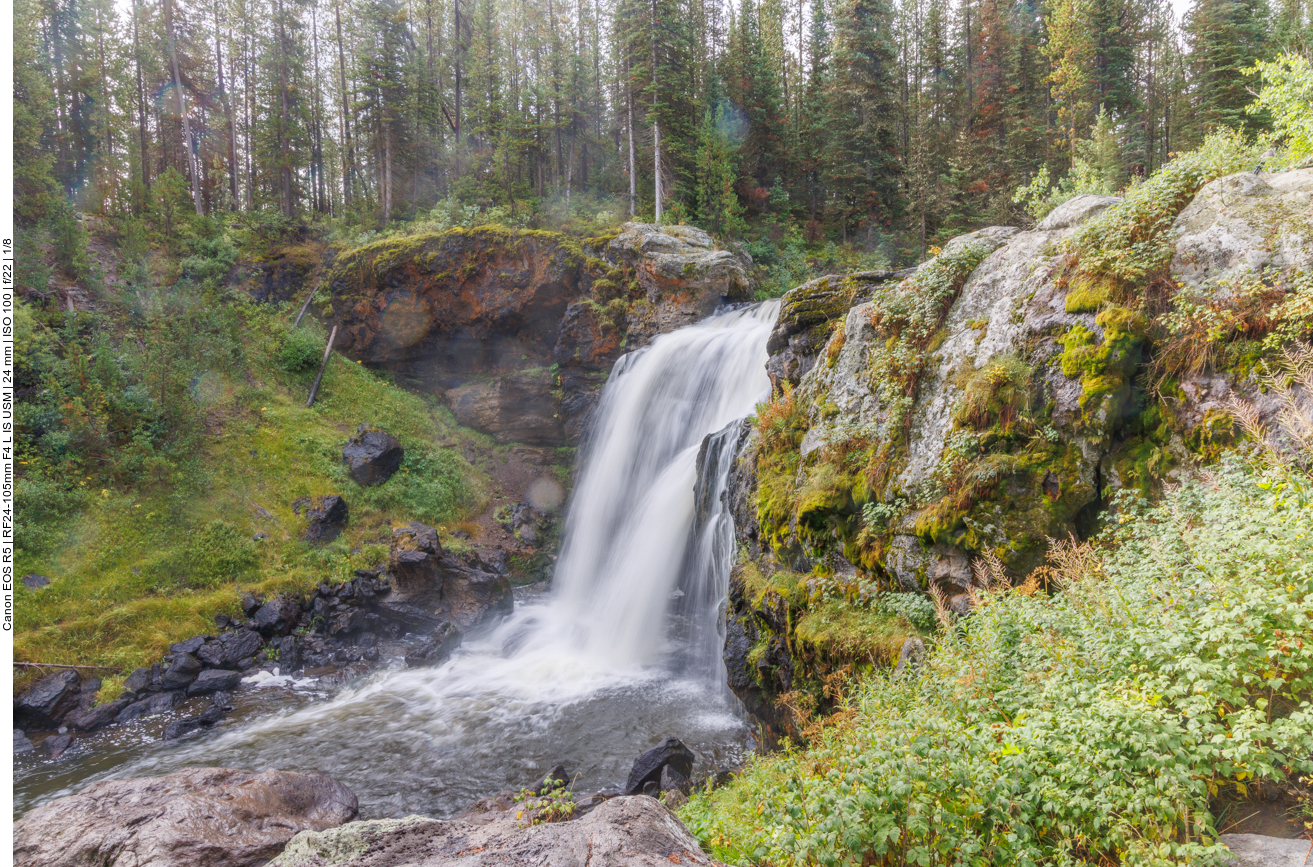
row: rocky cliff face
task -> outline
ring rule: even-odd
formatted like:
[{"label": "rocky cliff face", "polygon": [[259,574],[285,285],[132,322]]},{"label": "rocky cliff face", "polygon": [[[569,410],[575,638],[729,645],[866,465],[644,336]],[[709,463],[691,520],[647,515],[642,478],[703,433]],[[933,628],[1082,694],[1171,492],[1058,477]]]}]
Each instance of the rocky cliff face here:
[{"label": "rocky cliff face", "polygon": [[[775,398],[742,433],[731,492],[740,552],[732,583],[727,659],[731,681],[741,693],[787,694],[786,705],[822,701],[824,677],[840,669],[894,663],[904,642],[933,623],[932,597],[959,615],[970,612],[974,591],[991,576],[1020,581],[1042,564],[1048,539],[1090,534],[1120,489],[1151,493],[1161,483],[1213,457],[1235,435],[1223,404],[1236,392],[1256,399],[1255,363],[1280,343],[1279,313],[1313,292],[1312,170],[1270,176],[1234,175],[1207,184],[1175,220],[1173,269],[1141,287],[1095,287],[1074,267],[1079,253],[1063,240],[1119,200],[1084,195],[1063,204],[1031,231],[994,226],[956,239],[914,272],[856,274],[813,281],[786,294],[769,350]],[[1198,339],[1209,351],[1190,349],[1195,322],[1218,327]]]},{"label": "rocky cliff face", "polygon": [[690,227],[668,227],[630,223],[617,236],[580,241],[554,233],[489,228],[451,231],[374,243],[340,257],[329,276],[334,314],[341,327],[338,347],[364,363],[396,371],[419,388],[442,394],[462,423],[493,435],[498,441],[560,446],[579,439],[598,391],[617,356],[643,345],[658,334],[697,320],[721,304],[751,299],[750,260],[716,248],[708,234]]}]

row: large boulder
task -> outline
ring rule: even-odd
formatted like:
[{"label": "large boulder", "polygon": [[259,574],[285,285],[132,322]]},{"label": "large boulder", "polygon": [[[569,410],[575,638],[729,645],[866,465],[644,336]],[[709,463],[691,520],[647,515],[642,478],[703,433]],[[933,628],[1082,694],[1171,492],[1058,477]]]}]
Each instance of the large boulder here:
[{"label": "large boulder", "polygon": [[513,810],[496,811],[480,817],[445,821],[418,817],[357,822],[324,832],[299,834],[268,867],[435,867],[439,864],[458,864],[467,867],[585,867],[589,865],[624,865],[628,867],[668,867],[672,864],[714,865],[673,813],[655,799],[640,796],[607,800],[581,818],[525,827]]},{"label": "large boulder", "polygon": [[18,697],[14,707],[14,723],[25,730],[50,730],[58,727],[66,716],[79,709],[82,687],[82,679],[75,669],[64,669],[43,677]]},{"label": "large boulder", "polygon": [[298,831],[325,831],[357,816],[357,799],[346,787],[317,772],[266,771],[262,773],[222,768],[190,768],[167,776],[103,781],[37,807],[17,821],[14,828],[14,863],[20,867],[102,867],[115,864],[136,867],[260,867],[277,855]]},{"label": "large boulder", "polygon": [[446,619],[463,631],[498,616],[509,614],[513,606],[513,595],[508,579],[487,567],[473,555],[461,558],[443,549],[434,528],[415,522],[394,530],[389,559],[389,568],[396,590],[383,605],[390,608],[400,607],[420,610],[437,623]]},{"label": "large boulder", "polygon": [[1176,219],[1170,232],[1176,246],[1171,271],[1192,291],[1224,296],[1230,289],[1227,279],[1247,275],[1256,278],[1268,271],[1313,270],[1313,188],[1313,168],[1273,174],[1240,173],[1218,178],[1205,185]]},{"label": "large boulder", "polygon": [[366,424],[361,424],[356,433],[342,450],[342,458],[349,475],[361,486],[375,486],[388,481],[400,467],[404,457],[404,449],[397,438],[379,428]]},{"label": "large boulder", "polygon": [[469,383],[446,392],[446,398],[453,413],[461,424],[491,435],[498,443],[520,443],[551,446],[565,445],[566,440],[555,376],[546,369],[512,374]]}]

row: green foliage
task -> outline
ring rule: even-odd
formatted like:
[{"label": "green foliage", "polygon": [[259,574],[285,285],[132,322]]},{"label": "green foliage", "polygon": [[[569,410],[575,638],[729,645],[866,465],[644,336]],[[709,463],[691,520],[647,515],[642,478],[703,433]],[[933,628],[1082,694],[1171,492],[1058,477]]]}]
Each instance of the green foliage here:
[{"label": "green foliage", "polygon": [[66,199],[61,197],[54,200],[48,220],[51,240],[56,262],[65,275],[76,281],[84,280],[91,275],[91,266],[88,251],[88,236],[81,224],[79,216]]},{"label": "green foliage", "polygon": [[1249,75],[1260,74],[1264,83],[1255,100],[1245,111],[1250,114],[1267,113],[1271,118],[1276,138],[1283,139],[1288,150],[1284,160],[1289,166],[1298,165],[1313,153],[1313,67],[1307,57],[1287,52],[1272,61],[1261,60],[1244,72]]},{"label": "green foliage", "polygon": [[313,369],[320,363],[324,350],[325,338],[316,322],[307,322],[302,327],[291,329],[282,337],[278,357],[280,367],[290,373],[300,373]]},{"label": "green foliage", "polygon": [[1080,226],[1063,241],[1063,249],[1075,255],[1079,272],[1092,280],[1107,280],[1119,287],[1143,286],[1150,277],[1167,268],[1173,252],[1169,231],[1175,218],[1205,183],[1224,175],[1251,168],[1266,145],[1262,142],[1252,143],[1235,131],[1222,131],[1210,135],[1200,148],[1176,157],[1144,182],[1128,190],[1123,200]]},{"label": "green foliage", "polygon": [[1030,182],[1017,188],[1012,197],[1012,201],[1023,205],[1035,223],[1042,221],[1054,208],[1078,195],[1087,194],[1106,196],[1116,195],[1124,180],[1120,152],[1110,118],[1105,110],[1101,110],[1091,138],[1077,141],[1075,147],[1076,155],[1068,172],[1055,185],[1051,180],[1047,166],[1041,166]]},{"label": "green foliage", "polygon": [[715,855],[736,864],[988,865],[1105,863],[1195,866],[1221,855],[1209,809],[1210,797],[1224,790],[1243,797],[1255,780],[1278,781],[1313,770],[1313,645],[1307,643],[1313,599],[1313,511],[1233,460],[1203,482],[1186,484],[1154,508],[1125,497],[1099,549],[1064,543],[1052,551],[1053,596],[1027,588],[986,593],[975,613],[940,638],[915,676],[873,675],[848,700],[846,720],[824,730],[808,749],[758,758],[729,786],[695,795],[680,817]]}]

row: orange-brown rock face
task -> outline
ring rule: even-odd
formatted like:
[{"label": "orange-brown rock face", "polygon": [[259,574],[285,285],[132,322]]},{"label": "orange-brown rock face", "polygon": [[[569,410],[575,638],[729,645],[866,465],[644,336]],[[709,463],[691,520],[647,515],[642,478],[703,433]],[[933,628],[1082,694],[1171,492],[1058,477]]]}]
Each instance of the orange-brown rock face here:
[{"label": "orange-brown rock face", "polygon": [[709,235],[694,228],[629,224],[590,258],[579,241],[560,234],[495,228],[463,229],[377,242],[342,256],[329,274],[334,316],[340,327],[337,347],[363,363],[396,371],[416,387],[443,395],[462,422],[504,441],[559,446],[582,437],[599,388],[619,354],[646,344],[657,334],[694,322],[726,302],[748,300],[752,292],[744,262],[734,254],[716,249]]}]

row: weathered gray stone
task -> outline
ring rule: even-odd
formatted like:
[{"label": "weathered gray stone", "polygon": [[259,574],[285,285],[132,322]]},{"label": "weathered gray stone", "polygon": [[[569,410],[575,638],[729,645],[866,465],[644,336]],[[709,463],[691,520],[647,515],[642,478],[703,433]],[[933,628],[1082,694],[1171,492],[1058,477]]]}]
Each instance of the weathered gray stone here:
[{"label": "weathered gray stone", "polygon": [[447,821],[417,817],[351,823],[330,831],[299,834],[268,867],[434,867],[456,864],[466,867],[600,867],[668,867],[672,864],[712,865],[717,863],[708,858],[674,814],[653,798],[638,796],[606,800],[582,817],[571,821],[523,827],[514,810],[494,811],[481,817]]},{"label": "weathered gray stone", "polygon": [[1253,834],[1222,834],[1219,840],[1232,851],[1234,858],[1227,862],[1228,867],[1303,867],[1313,864],[1313,842],[1306,839],[1285,839]]},{"label": "weathered gray stone", "polygon": [[379,485],[389,480],[400,467],[404,457],[404,450],[397,438],[378,428],[362,423],[342,451],[342,457],[348,472],[357,483],[363,486]]},{"label": "weathered gray stone", "polygon": [[476,558],[463,559],[441,548],[435,529],[413,521],[394,531],[388,566],[395,583],[395,592],[383,605],[390,610],[403,606],[416,609],[432,620],[434,628],[442,620],[449,620],[462,631],[491,618],[511,613],[513,597],[508,578],[488,568]]},{"label": "weathered gray stone", "polygon": [[160,777],[106,781],[92,784],[76,794],[53,800],[30,811],[14,825],[14,857],[17,867],[230,867],[259,867],[280,852],[291,837],[301,831],[323,831],[357,816],[357,798],[344,786],[321,774],[272,771],[260,773],[222,768],[193,768]]}]

